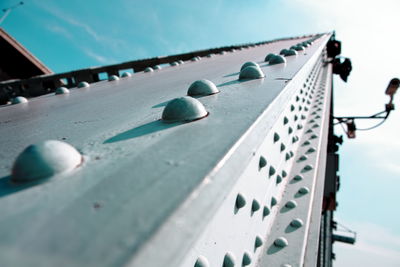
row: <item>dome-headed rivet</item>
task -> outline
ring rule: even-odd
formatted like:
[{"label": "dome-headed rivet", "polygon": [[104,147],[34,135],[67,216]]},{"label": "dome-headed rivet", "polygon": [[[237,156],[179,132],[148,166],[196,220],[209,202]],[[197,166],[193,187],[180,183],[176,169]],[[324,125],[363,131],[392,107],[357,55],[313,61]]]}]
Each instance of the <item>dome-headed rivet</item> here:
[{"label": "dome-headed rivet", "polygon": [[270,177],[276,173],[276,171],[274,167],[272,166],[270,166],[269,173],[269,175]]},{"label": "dome-headed rivet", "polygon": [[121,78],[125,78],[130,77],[133,75],[129,72],[124,72],[121,74]]},{"label": "dome-headed rivet", "polygon": [[16,97],[11,100],[11,104],[14,104],[12,105],[22,103],[26,103],[29,101],[25,98],[26,97],[18,96]]},{"label": "dome-headed rivet", "polygon": [[286,63],[286,59],[283,56],[279,55],[275,55],[269,59],[269,64],[272,65]]},{"label": "dome-headed rivet", "polygon": [[312,129],[308,129],[306,132],[306,135],[308,133],[312,133],[314,131]]},{"label": "dome-headed rivet", "polygon": [[260,156],[259,163],[259,170],[261,169],[267,165],[267,160],[264,158],[266,157]]},{"label": "dome-headed rivet", "polygon": [[309,158],[305,155],[301,155],[303,156],[299,157],[298,162],[304,161],[308,159]]},{"label": "dome-headed rivet", "polygon": [[210,81],[205,79],[201,79],[203,80],[198,80],[192,83],[189,88],[187,94],[191,96],[202,96],[215,94],[219,92],[219,91],[213,82]]},{"label": "dome-headed rivet", "polygon": [[285,56],[294,56],[298,55],[297,51],[293,49],[286,49],[286,51],[282,54]]},{"label": "dome-headed rivet", "polygon": [[263,211],[263,217],[265,217],[269,215],[270,213],[270,209],[266,206],[264,206]]},{"label": "dome-headed rivet", "polygon": [[184,61],[182,60],[178,60],[179,65],[180,64],[184,64]]},{"label": "dome-headed rivet", "polygon": [[307,194],[311,191],[310,190],[308,187],[305,186],[301,187],[298,191],[298,193],[302,194],[305,195],[303,194]]},{"label": "dome-headed rivet", "polygon": [[162,114],[162,120],[169,122],[176,122],[178,121],[187,122],[200,119],[206,117],[208,114],[205,108],[201,102],[194,98],[188,96],[186,97],[176,98],[168,103],[164,110]]},{"label": "dome-headed rivet", "polygon": [[82,156],[76,149],[67,143],[55,140],[48,140],[43,142],[28,146],[16,159],[13,165],[11,179],[14,182],[19,183],[30,182],[42,179],[49,178],[54,175],[69,171],[75,168],[82,163]]},{"label": "dome-headed rivet", "polygon": [[280,150],[281,152],[285,150],[286,148],[286,146],[282,143],[281,142]]},{"label": "dome-headed rivet", "polygon": [[210,266],[208,260],[203,256],[199,256],[196,261],[194,265],[194,267],[208,267]]},{"label": "dome-headed rivet", "polygon": [[282,176],[284,179],[287,175],[287,172],[284,170],[282,170]]},{"label": "dome-headed rivet", "polygon": [[149,67],[146,67],[144,70],[144,72],[153,72],[154,71],[153,68]]},{"label": "dome-headed rivet", "polygon": [[294,111],[295,108],[294,105],[291,105],[290,108],[291,111]]},{"label": "dome-headed rivet", "polygon": [[277,203],[277,199],[275,197],[271,197],[271,207],[275,206]]},{"label": "dome-headed rivet", "polygon": [[279,175],[277,175],[276,180],[276,184],[278,184],[282,182],[282,177]]},{"label": "dome-headed rivet", "polygon": [[226,253],[224,258],[223,265],[221,266],[226,267],[234,267],[235,265],[235,258],[231,252],[227,252],[229,253]]},{"label": "dome-headed rivet", "polygon": [[293,219],[290,224],[292,227],[299,228],[304,224],[302,220],[298,218],[294,219]]},{"label": "dome-headed rivet", "polygon": [[285,207],[289,209],[293,209],[293,208],[297,207],[297,202],[295,200],[292,200],[288,201],[285,205]]},{"label": "dome-headed rivet", "polygon": [[279,134],[278,133],[274,133],[274,138],[273,136],[274,143],[277,142],[280,138]]},{"label": "dome-headed rivet", "polygon": [[68,89],[65,87],[58,87],[55,92],[56,95],[65,94],[66,94],[70,93],[69,89]]},{"label": "dome-headed rivet", "polygon": [[302,145],[302,146],[306,146],[312,144],[308,141],[305,141]]},{"label": "dome-headed rivet", "polygon": [[303,169],[302,172],[306,172],[311,170],[314,168],[310,165],[306,165]]},{"label": "dome-headed rivet", "polygon": [[243,80],[258,79],[266,77],[264,76],[266,75],[262,72],[261,68],[253,66],[248,66],[241,70],[239,76],[239,80]]},{"label": "dome-headed rivet", "polygon": [[310,148],[305,152],[308,154],[310,154],[316,151],[316,149],[312,147]]},{"label": "dome-headed rivet", "polygon": [[310,139],[316,139],[318,136],[314,134],[315,135],[310,136]]},{"label": "dome-headed rivet", "polygon": [[260,236],[256,236],[255,241],[255,247],[256,249],[262,246],[263,242],[262,238]]},{"label": "dome-headed rivet", "polygon": [[108,77],[108,81],[115,81],[119,80],[119,77],[115,75],[111,75]]},{"label": "dome-headed rivet", "polygon": [[238,209],[242,208],[246,205],[246,201],[244,196],[243,195],[239,193],[237,196],[235,203],[235,207]]},{"label": "dome-headed rivet", "polygon": [[240,71],[241,71],[245,68],[249,66],[260,67],[256,62],[251,61],[244,63],[241,67]]},{"label": "dome-headed rivet", "polygon": [[291,126],[290,128],[289,126],[288,131],[289,134],[293,133],[293,130]]},{"label": "dome-headed rivet", "polygon": [[260,209],[260,205],[258,201],[254,199],[252,203],[252,211],[255,212]]},{"label": "dome-headed rivet", "polygon": [[277,238],[274,242],[274,245],[281,248],[288,246],[288,242],[286,238],[282,237]]},{"label": "dome-headed rivet", "polygon": [[179,64],[179,63],[175,61],[175,62],[170,63],[171,66],[178,66]]},{"label": "dome-headed rivet", "polygon": [[314,128],[318,128],[320,126],[317,124],[315,124],[311,127]]},{"label": "dome-headed rivet", "polygon": [[279,54],[282,55],[283,55],[289,50],[287,49],[282,49]]},{"label": "dome-headed rivet", "polygon": [[284,125],[286,125],[289,121],[287,117],[284,117],[283,122]]},{"label": "dome-headed rivet", "polygon": [[244,252],[242,262],[242,266],[246,266],[251,264],[251,257],[249,253],[248,252]]},{"label": "dome-headed rivet", "polygon": [[291,157],[289,153],[286,153],[285,156],[286,161],[290,159]]},{"label": "dome-headed rivet", "polygon": [[159,65],[155,65],[153,69],[156,70],[160,70],[163,68]]},{"label": "dome-headed rivet", "polygon": [[299,175],[297,175],[293,177],[293,180],[298,181],[299,181],[303,180],[303,176]]},{"label": "dome-headed rivet", "polygon": [[80,82],[77,86],[77,88],[85,88],[90,87],[90,84],[88,82],[84,81]]},{"label": "dome-headed rivet", "polygon": [[276,55],[272,53],[269,53],[265,58],[265,60],[263,61],[267,62],[274,56]]}]

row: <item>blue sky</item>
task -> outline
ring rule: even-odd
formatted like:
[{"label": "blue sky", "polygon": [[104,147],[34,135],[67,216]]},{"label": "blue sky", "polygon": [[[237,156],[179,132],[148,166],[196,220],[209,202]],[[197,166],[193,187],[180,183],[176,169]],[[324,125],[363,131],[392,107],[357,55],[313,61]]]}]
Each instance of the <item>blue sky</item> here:
[{"label": "blue sky", "polygon": [[[273,0],[246,0],[160,1],[118,0],[114,1],[42,0],[26,0],[25,5],[14,10],[1,25],[36,56],[55,72],[61,72],[93,66],[115,63],[136,59],[180,53],[200,49],[336,30],[338,39],[343,42],[342,55],[352,57],[353,71],[347,84],[335,78],[335,115],[366,115],[381,111],[388,99],[383,93],[390,79],[400,76],[400,54],[398,48],[400,43],[398,13],[400,2],[396,0],[364,1],[358,0]],[[340,165],[341,189],[338,195],[339,206],[336,215],[340,222],[359,232],[356,246],[336,245],[337,258],[334,267],[351,266],[361,263],[365,266],[400,266],[400,217],[399,208],[400,166],[398,162],[400,147],[399,128],[400,114],[396,109],[389,119],[381,128],[368,132],[358,132],[356,140],[346,140],[340,151]],[[0,8],[12,5],[18,1],[2,0]],[[395,103],[400,107],[396,98]],[[338,127],[337,132],[342,134]]]}]

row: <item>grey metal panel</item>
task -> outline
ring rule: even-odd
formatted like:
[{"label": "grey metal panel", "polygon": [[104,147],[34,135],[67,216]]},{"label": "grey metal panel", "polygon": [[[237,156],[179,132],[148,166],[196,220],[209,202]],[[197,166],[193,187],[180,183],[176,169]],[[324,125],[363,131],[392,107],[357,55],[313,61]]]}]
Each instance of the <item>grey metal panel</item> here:
[{"label": "grey metal panel", "polygon": [[[291,46],[299,40],[284,41],[226,54],[150,73],[138,73],[132,77],[113,82],[99,82],[86,89],[75,89],[68,95],[48,95],[33,99],[29,103],[0,107],[0,177],[0,215],[0,256],[6,265],[23,266],[28,263],[49,266],[57,264],[99,266],[121,265],[135,255],[134,260],[147,259],[146,266],[160,266],[166,262],[171,266],[182,261],[191,246],[201,234],[251,160],[252,154],[263,141],[258,135],[268,133],[286,106],[306,72],[302,67],[316,58],[330,35],[325,35],[298,57],[289,58],[286,66],[267,66],[261,62],[268,52],[278,53],[282,48]],[[8,184],[9,167],[20,151],[28,145],[45,139],[60,139],[72,144],[85,155],[85,164],[72,173],[59,176],[46,183],[27,188]],[[185,94],[190,83],[201,78],[210,79],[218,85],[221,94],[199,98],[211,114],[205,119],[185,124],[166,124],[159,121],[161,110],[167,101]],[[262,80],[238,82],[237,77],[241,64],[250,60],[260,62],[267,77]]]}]

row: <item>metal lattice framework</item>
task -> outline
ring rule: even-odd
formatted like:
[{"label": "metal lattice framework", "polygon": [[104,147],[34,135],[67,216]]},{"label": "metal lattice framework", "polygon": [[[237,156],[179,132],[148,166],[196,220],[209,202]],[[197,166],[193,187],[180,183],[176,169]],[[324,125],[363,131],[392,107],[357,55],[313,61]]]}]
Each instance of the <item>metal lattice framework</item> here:
[{"label": "metal lattice framework", "polygon": [[[216,55],[150,72],[142,72],[118,80],[96,82],[85,88],[72,88],[70,94],[46,95],[15,105],[2,106],[0,114],[0,164],[0,215],[0,261],[6,266],[53,266],[57,265],[78,266],[299,266],[317,266],[322,204],[326,166],[328,131],[331,101],[332,71],[331,64],[324,63],[326,44],[331,34],[322,34],[311,37],[283,40]],[[64,141],[74,146],[83,156],[83,164],[71,171],[55,174],[40,182],[15,184],[9,170],[16,158],[27,145],[50,139]],[[166,122],[160,119],[164,108],[173,99],[186,95],[189,85],[200,78],[214,82],[220,93],[196,98],[208,111],[208,116],[191,122]],[[265,55],[296,45],[300,41],[310,41],[311,45],[298,50],[298,55],[285,57],[286,63],[273,65],[264,62]],[[240,67],[247,61],[257,62],[266,78],[238,80]]]}]

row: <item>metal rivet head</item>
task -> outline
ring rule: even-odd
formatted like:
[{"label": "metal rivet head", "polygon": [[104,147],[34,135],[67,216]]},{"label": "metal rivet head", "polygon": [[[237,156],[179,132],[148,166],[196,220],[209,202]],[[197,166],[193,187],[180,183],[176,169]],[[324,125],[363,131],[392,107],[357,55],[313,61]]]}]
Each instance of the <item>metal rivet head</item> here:
[{"label": "metal rivet head", "polygon": [[289,134],[293,133],[293,130],[291,126],[290,128],[289,126],[288,131]]},{"label": "metal rivet head", "polygon": [[297,121],[298,120],[298,116],[296,115],[294,115],[294,121]]},{"label": "metal rivet head", "polygon": [[108,77],[108,81],[115,81],[119,80],[119,77],[115,75],[112,75]]},{"label": "metal rivet head", "polygon": [[294,136],[292,139],[292,143],[296,143],[299,139],[298,136]]},{"label": "metal rivet head", "polygon": [[269,64],[272,65],[278,64],[282,64],[286,63],[286,59],[283,56],[279,55],[275,55],[269,59]]},{"label": "metal rivet head", "polygon": [[246,201],[244,196],[243,195],[239,193],[237,196],[235,203],[235,207],[238,209],[242,208],[246,205]]},{"label": "metal rivet head", "polygon": [[265,75],[259,67],[251,66],[247,66],[249,67],[245,67],[242,71],[241,69],[239,76],[239,80],[244,80],[257,79],[264,78],[265,76]]},{"label": "metal rivet head", "polygon": [[266,206],[264,206],[263,211],[263,217],[265,217],[269,215],[270,213],[270,209]]},{"label": "metal rivet head", "polygon": [[299,157],[298,162],[304,161],[308,159],[309,158],[305,155],[301,155],[303,156]]},{"label": "metal rivet head", "polygon": [[298,124],[297,127],[298,131],[299,130],[303,128],[302,124]]},{"label": "metal rivet head", "polygon": [[282,182],[282,177],[279,175],[277,175],[276,180],[276,184],[278,184]]},{"label": "metal rivet head", "polygon": [[310,154],[316,151],[316,149],[312,147],[310,148],[305,152],[308,154]]},{"label": "metal rivet head", "polygon": [[125,78],[133,76],[132,75],[132,74],[128,72],[124,72],[121,74],[121,78]]},{"label": "metal rivet head", "polygon": [[294,105],[291,105],[290,108],[291,111],[294,111],[295,108]]},{"label": "metal rivet head", "polygon": [[305,141],[302,145],[302,146],[306,146],[312,144],[308,141]]},{"label": "metal rivet head", "polygon": [[148,67],[144,69],[144,72],[153,72],[154,71],[153,68],[149,67]]},{"label": "metal rivet head", "polygon": [[284,125],[286,125],[289,121],[287,117],[284,117],[283,122]]},{"label": "metal rivet head", "polygon": [[277,142],[280,138],[279,134],[278,133],[274,133],[274,138],[273,136],[274,143]]},{"label": "metal rivet head", "polygon": [[301,119],[304,120],[306,119],[306,116],[305,115],[301,115]]},{"label": "metal rivet head", "polygon": [[310,165],[306,165],[303,169],[302,172],[306,172],[311,170],[314,168]]},{"label": "metal rivet head", "polygon": [[282,143],[281,142],[280,150],[281,152],[285,150],[286,148],[286,146]]},{"label": "metal rivet head", "polygon": [[270,166],[269,173],[269,175],[270,177],[276,173],[276,171],[274,167],[272,166]]},{"label": "metal rivet head", "polygon": [[263,61],[267,62],[274,56],[276,55],[272,53],[269,53],[265,58],[265,60]]},{"label": "metal rivet head", "polygon": [[29,101],[25,98],[26,97],[18,96],[16,97],[11,100],[11,104],[14,104],[12,105],[22,103],[26,103]]},{"label": "metal rivet head", "polygon": [[62,94],[66,94],[70,93],[69,89],[68,89],[64,87],[60,87],[56,89],[55,94],[58,95]]},{"label": "metal rivet head", "polygon": [[283,55],[289,50],[287,49],[282,49],[279,54],[282,55]]},{"label": "metal rivet head", "polygon": [[241,67],[240,71],[241,71],[245,68],[249,66],[260,67],[256,62],[251,61],[244,63]]},{"label": "metal rivet head", "polygon": [[262,246],[263,242],[262,238],[260,236],[256,236],[255,241],[255,247],[256,249]]},{"label": "metal rivet head", "polygon": [[175,62],[170,63],[171,66],[178,66],[179,64],[179,63],[175,61]]},{"label": "metal rivet head", "polygon": [[156,67],[155,65],[153,69],[156,70],[160,70],[163,68],[159,65],[156,65]]},{"label": "metal rivet head", "polygon": [[194,267],[208,267],[210,266],[208,260],[203,256],[199,256],[196,261],[194,265]]},{"label": "metal rivet head", "polygon": [[305,132],[308,133],[312,133],[314,131],[311,129],[309,129]]},{"label": "metal rivet head", "polygon": [[184,61],[182,60],[178,60],[179,65],[180,64],[184,64]]},{"label": "metal rivet head", "polygon": [[248,252],[244,252],[242,262],[242,266],[246,266],[251,264],[251,257],[249,253]]},{"label": "metal rivet head", "polygon": [[292,200],[288,201],[285,205],[285,207],[289,209],[293,209],[293,208],[297,207],[297,202],[295,200]]},{"label": "metal rivet head", "polygon": [[277,203],[277,199],[275,197],[271,197],[271,207],[275,206]]},{"label": "metal rivet head", "polygon": [[282,170],[282,176],[284,179],[287,175],[287,172],[284,170]]},{"label": "metal rivet head", "polygon": [[286,49],[286,51],[282,54],[285,56],[294,56],[298,55],[297,51],[293,49]]},{"label": "metal rivet head", "polygon": [[254,199],[252,203],[252,208],[251,208],[253,212],[255,212],[260,209],[260,205],[258,201]]},{"label": "metal rivet head", "polygon": [[267,165],[267,160],[264,158],[266,157],[260,156],[259,163],[259,169],[261,169]]},{"label": "metal rivet head", "polygon": [[202,96],[215,94],[219,92],[219,91],[213,82],[210,81],[205,79],[201,79],[203,80],[198,80],[192,83],[189,88],[187,94],[191,96]]},{"label": "metal rivet head", "polygon": [[206,117],[208,113],[202,103],[196,99],[189,97],[180,97],[182,98],[177,98],[169,102],[165,108],[162,114],[162,120],[169,122],[176,122],[178,121],[187,122],[200,119]]},{"label": "metal rivet head", "polygon": [[223,265],[221,266],[226,267],[234,267],[235,265],[235,260],[236,262],[235,258],[232,253],[228,252],[229,253],[226,253],[224,258]]},{"label": "metal rivet head", "polygon": [[293,219],[290,224],[292,227],[298,228],[302,227],[304,223],[303,222],[301,219],[297,218],[295,219]]},{"label": "metal rivet head", "polygon": [[28,146],[16,159],[13,165],[11,179],[14,182],[19,183],[30,182],[48,178],[61,173],[72,170],[82,163],[82,156],[76,149],[67,143],[55,140],[48,140],[43,142]]},{"label": "metal rivet head", "polygon": [[302,194],[305,195],[303,194],[307,194],[311,191],[310,190],[308,187],[305,186],[301,187],[298,191],[298,193]]},{"label": "metal rivet head", "polygon": [[193,61],[198,61],[199,60],[198,57],[194,57],[190,60]]},{"label": "metal rivet head", "polygon": [[319,124],[315,124],[311,127],[314,128],[318,128],[319,126]]},{"label": "metal rivet head", "polygon": [[87,82],[84,81],[80,82],[77,86],[77,88],[85,88],[90,87],[90,84]]},{"label": "metal rivet head", "polygon": [[311,138],[309,139],[315,139],[319,136],[315,135],[313,135],[309,137]]},{"label": "metal rivet head", "polygon": [[286,153],[285,156],[286,161],[290,159],[291,157],[289,153]]},{"label": "metal rivet head", "polygon": [[299,181],[303,180],[303,176],[299,175],[297,175],[293,177],[293,180],[298,181]]},{"label": "metal rivet head", "polygon": [[282,237],[277,238],[274,242],[274,245],[281,248],[288,246],[288,242],[286,238]]}]

